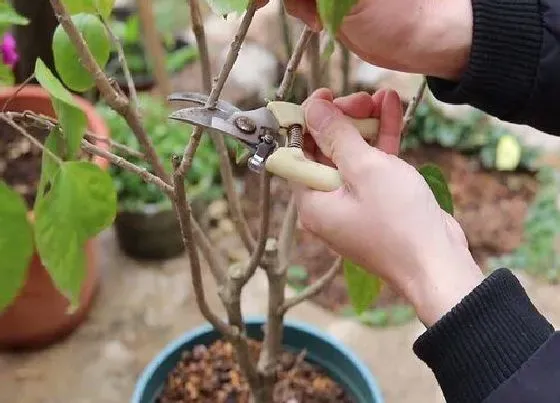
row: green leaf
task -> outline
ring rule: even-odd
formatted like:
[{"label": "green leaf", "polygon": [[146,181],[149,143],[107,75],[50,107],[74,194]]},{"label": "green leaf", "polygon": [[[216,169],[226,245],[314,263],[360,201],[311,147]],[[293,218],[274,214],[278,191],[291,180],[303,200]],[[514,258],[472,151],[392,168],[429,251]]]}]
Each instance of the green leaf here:
[{"label": "green leaf", "polygon": [[0,86],[7,86],[5,87],[13,86],[15,82],[15,79],[14,74],[12,70],[8,65],[1,63],[0,64]]},{"label": "green leaf", "polygon": [[431,164],[427,164],[417,169],[422,176],[423,176],[433,193],[438,203],[443,210],[452,215],[454,212],[453,199],[442,171],[435,165]]},{"label": "green leaf", "polygon": [[250,151],[244,146],[239,142],[236,142],[235,146],[236,160],[236,164],[238,165],[245,161],[246,161],[250,154]]},{"label": "green leaf", "polygon": [[66,154],[65,158],[70,159],[74,158],[79,150],[81,141],[85,133],[87,126],[87,119],[84,112],[78,106],[71,94],[51,72],[41,59],[37,59],[35,70],[35,76],[41,85],[51,96],[54,108],[60,124],[66,145]]},{"label": "green leaf", "polygon": [[317,5],[320,17],[324,25],[332,36],[335,36],[344,18],[350,11],[357,2],[357,0],[317,0]]},{"label": "green leaf", "polygon": [[380,293],[382,285],[381,279],[367,272],[359,266],[346,259],[344,262],[344,273],[351,302],[357,314],[361,314],[363,312],[376,300]]},{"label": "green leaf", "polygon": [[10,188],[2,181],[0,181],[0,295],[0,312],[11,303],[18,294],[25,281],[29,263],[33,253],[33,238],[32,229],[27,219],[27,208],[24,201],[21,196]]},{"label": "green leaf", "polygon": [[499,138],[496,150],[496,168],[501,171],[514,171],[518,167],[521,160],[522,150],[521,146],[517,138],[512,135],[505,135]]},{"label": "green leaf", "polygon": [[331,36],[326,46],[321,55],[321,62],[325,62],[329,60],[333,54],[335,50],[335,42],[334,40]]},{"label": "green leaf", "polygon": [[389,312],[385,309],[374,309],[363,312],[359,317],[358,315],[358,320],[363,324],[370,326],[381,327],[389,325]]},{"label": "green leaf", "polygon": [[5,0],[0,3],[0,26],[19,25],[26,25],[30,22],[28,19],[18,14],[14,8]]},{"label": "green leaf", "polygon": [[113,222],[116,212],[116,194],[110,176],[99,167],[88,162],[67,162],[62,165],[53,182],[51,190],[38,204],[36,209],[35,234],[38,249],[43,263],[60,291],[69,298],[73,307],[78,305],[81,286],[85,273],[85,266],[84,244],[86,240],[95,236]]},{"label": "green leaf", "polygon": [[115,0],[62,0],[62,4],[63,3],[68,13],[72,15],[83,13],[97,14],[98,12],[105,20],[109,17],[114,6]]},{"label": "green leaf", "polygon": [[[71,90],[79,92],[84,92],[92,88],[95,83],[93,78],[90,74],[83,66],[76,49],[70,38],[62,26],[60,24],[56,29],[53,38],[53,51],[55,66],[61,78],[64,82]],[[83,37],[96,62],[103,69],[109,60],[111,47],[110,39],[106,30],[103,24],[97,16],[83,13],[72,16],[72,20],[76,27]]]},{"label": "green leaf", "polygon": [[214,13],[218,15],[225,15],[229,14],[233,12],[238,12],[240,13],[246,10],[249,2],[249,0],[207,0],[208,4]]},{"label": "green leaf", "polygon": [[[53,159],[48,152],[42,152],[41,175],[37,191],[35,202],[36,207],[41,199],[42,199],[46,192],[48,187],[52,185],[52,182],[59,168],[58,162]],[[61,132],[57,127],[50,132],[45,141],[44,147],[56,155],[62,157],[64,154],[64,144]]]}]

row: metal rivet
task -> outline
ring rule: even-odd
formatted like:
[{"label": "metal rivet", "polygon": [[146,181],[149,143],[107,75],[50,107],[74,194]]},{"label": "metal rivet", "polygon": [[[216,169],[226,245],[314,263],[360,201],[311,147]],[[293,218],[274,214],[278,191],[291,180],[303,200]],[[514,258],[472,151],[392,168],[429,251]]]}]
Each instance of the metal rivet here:
[{"label": "metal rivet", "polygon": [[235,120],[235,124],[238,129],[245,133],[250,134],[254,134],[257,129],[256,123],[251,119],[247,117],[243,116],[241,116],[236,119]]}]

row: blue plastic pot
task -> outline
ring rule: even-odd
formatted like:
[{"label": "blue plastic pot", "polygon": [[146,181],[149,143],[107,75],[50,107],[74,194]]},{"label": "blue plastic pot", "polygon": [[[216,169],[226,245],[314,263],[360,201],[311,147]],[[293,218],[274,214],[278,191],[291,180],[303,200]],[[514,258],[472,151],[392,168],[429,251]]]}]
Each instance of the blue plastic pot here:
[{"label": "blue plastic pot", "polygon": [[[284,331],[284,344],[286,349],[297,352],[307,349],[307,360],[317,365],[342,386],[353,396],[356,403],[383,403],[383,399],[379,388],[373,376],[366,366],[349,350],[339,342],[323,332],[303,323],[286,321]],[[146,368],[139,379],[131,403],[154,403],[165,383],[168,375],[180,360],[182,352],[190,349],[199,344],[208,345],[221,337],[211,326],[205,325],[185,334],[168,345]],[[246,321],[248,335],[252,338],[262,339],[263,318],[255,318]]]}]

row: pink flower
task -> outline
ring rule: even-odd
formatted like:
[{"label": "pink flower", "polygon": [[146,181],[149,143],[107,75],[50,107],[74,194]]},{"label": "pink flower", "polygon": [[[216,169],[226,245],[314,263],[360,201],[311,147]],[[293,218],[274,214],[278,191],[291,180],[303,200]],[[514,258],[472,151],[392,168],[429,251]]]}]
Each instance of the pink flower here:
[{"label": "pink flower", "polygon": [[6,33],[3,38],[2,42],[0,45],[0,52],[2,53],[3,63],[13,68],[19,59],[16,49],[16,42],[14,36],[10,33]]}]

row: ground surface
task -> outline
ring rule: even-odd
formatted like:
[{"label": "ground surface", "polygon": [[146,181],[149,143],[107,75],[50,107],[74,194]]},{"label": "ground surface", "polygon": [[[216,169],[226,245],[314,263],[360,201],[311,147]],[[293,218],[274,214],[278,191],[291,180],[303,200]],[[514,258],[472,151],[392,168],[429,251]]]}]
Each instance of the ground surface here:
[{"label": "ground surface", "polygon": [[[100,237],[102,286],[89,320],[65,341],[43,351],[22,354],[0,353],[0,403],[123,403],[129,401],[137,377],[148,362],[171,340],[203,322],[195,306],[185,259],[180,258],[161,264],[142,264],[124,257],[117,249],[111,230]],[[293,310],[289,318],[293,320],[303,320],[328,332],[358,354],[377,377],[387,403],[435,403],[444,402],[430,372],[412,353],[411,345],[424,328],[415,320],[404,326],[373,330],[350,320],[335,316],[315,305],[308,303]],[[535,304],[556,326],[560,326],[560,308],[558,304],[558,288],[531,280],[521,276],[522,280]],[[244,309],[251,314],[261,314],[266,287],[263,277],[258,275],[250,284],[243,301]],[[208,295],[212,297],[215,293],[209,290]],[[213,285],[208,278],[206,284]]]}]

